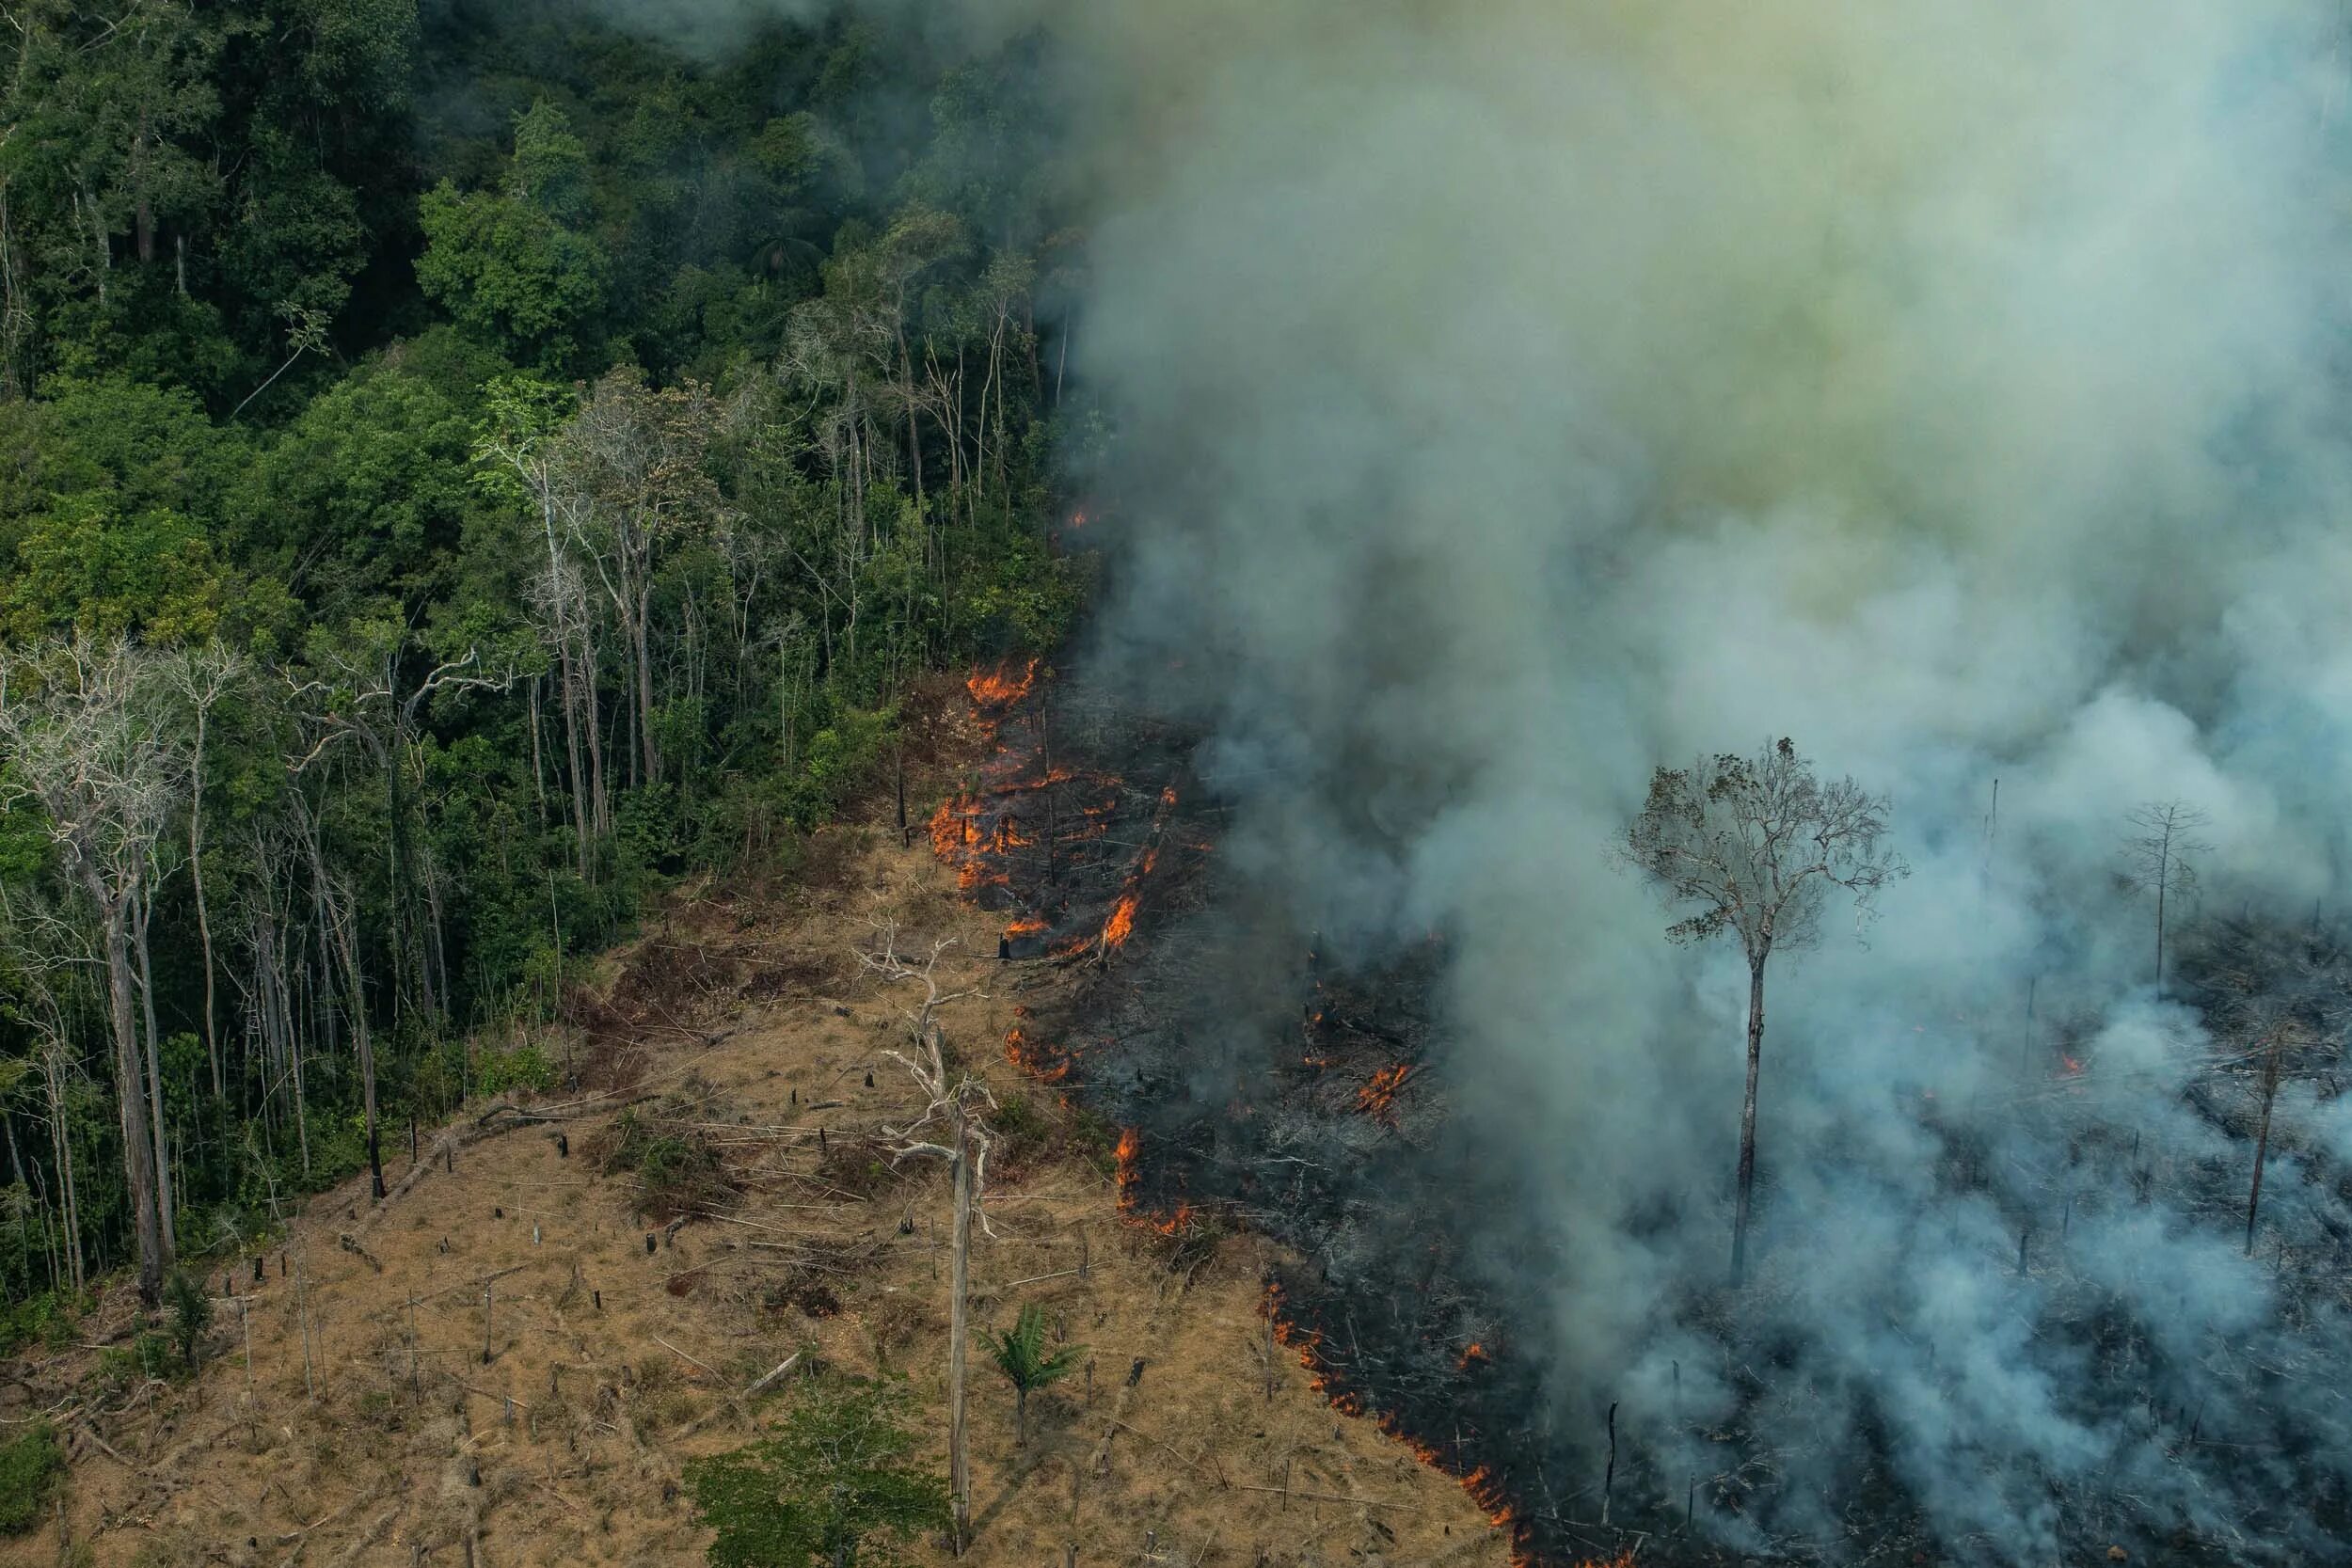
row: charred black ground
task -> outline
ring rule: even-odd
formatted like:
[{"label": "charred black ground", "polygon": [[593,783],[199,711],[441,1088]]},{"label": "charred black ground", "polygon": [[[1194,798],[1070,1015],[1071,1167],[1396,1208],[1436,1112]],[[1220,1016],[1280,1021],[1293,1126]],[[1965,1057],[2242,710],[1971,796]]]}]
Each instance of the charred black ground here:
[{"label": "charred black ground", "polygon": [[[1540,1200],[1507,1164],[1478,1157],[1478,1131],[1453,1113],[1442,1011],[1446,934],[1343,960],[1286,911],[1283,892],[1220,849],[1236,800],[1211,793],[1192,768],[1196,734],[1140,716],[1086,681],[1019,665],[974,676],[970,694],[996,749],[973,787],[939,809],[931,838],[977,899],[1008,914],[1005,962],[1077,968],[1065,1001],[1025,1011],[1007,1053],[1121,1126],[1121,1196],[1141,1222],[1180,1237],[1248,1225],[1295,1246],[1306,1261],[1265,1284],[1282,1336],[1337,1406],[1370,1413],[1472,1491],[1530,1561],[1722,1562],[1748,1557],[1849,1563],[2000,1560],[2004,1542],[1939,1538],[1890,1464],[1888,1431],[1867,1422],[1830,1445],[1804,1423],[1800,1347],[1756,1329],[1731,1291],[1691,1293],[1675,1326],[1712,1346],[1740,1409],[1728,1422],[1561,1386],[1546,1359],[1547,1307],[1512,1284],[1576,1271],[1514,1219]],[[1911,1103],[1939,1150],[1930,1183],[1938,1199],[1989,1202],[2011,1218],[2019,1272],[2052,1289],[2032,1333],[2061,1338],[2083,1382],[2068,1398],[2110,1420],[2122,1410],[2162,1461],[2208,1470],[2256,1505],[2234,1515],[2235,1530],[2196,1528],[2094,1478],[2046,1479],[2063,1539],[2085,1557],[2188,1564],[2265,1559],[2347,1524],[2346,1500],[2330,1475],[2346,1429],[2300,1398],[2266,1430],[2225,1429],[2167,1388],[2217,1377],[2240,1386],[2261,1409],[2265,1388],[2328,1375],[2325,1336],[2311,1336],[2311,1365],[2276,1365],[2214,1339],[2195,1369],[2068,1262],[2070,1232],[2103,1209],[2151,1202],[2217,1227],[2245,1227],[2265,1090],[2299,1083],[2330,1099],[2338,1091],[2343,1022],[2352,1011],[2352,959],[2326,921],[2277,922],[2250,911],[2199,921],[2183,942],[2180,989],[2218,1044],[2183,1098],[2212,1136],[2204,1158],[2168,1158],[2082,1109],[2090,1018],[2037,1018],[2020,1035],[2010,1103],[1950,1115],[1927,1093]],[[2352,1189],[2322,1151],[2271,1140],[2263,1231],[2288,1310],[2315,1325],[2344,1310],[2352,1236],[2306,1188]],[[1789,1476],[1837,1475],[1842,1533],[1787,1529]],[[2033,1127],[2034,1137],[1998,1147],[1979,1133],[1988,1109]],[[1762,1239],[1787,1261],[1806,1238],[1774,1223],[1767,1204]],[[2047,1168],[2014,1169],[2014,1147],[2064,1150]],[[1670,1465],[1694,1440],[1711,1463]]]}]

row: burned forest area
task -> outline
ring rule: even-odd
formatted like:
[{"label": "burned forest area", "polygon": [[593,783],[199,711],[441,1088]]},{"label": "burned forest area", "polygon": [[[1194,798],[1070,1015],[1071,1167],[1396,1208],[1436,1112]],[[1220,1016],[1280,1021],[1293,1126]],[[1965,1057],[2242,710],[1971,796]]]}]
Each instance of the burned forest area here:
[{"label": "burned forest area", "polygon": [[1764,1568],[2352,1565],[2352,0],[31,0],[0,24],[0,1560],[87,1568]]},{"label": "burned forest area", "polygon": [[[1543,1250],[1518,1216],[1542,1200],[1482,1153],[1449,1104],[1454,1067],[1441,1005],[1447,942],[1440,929],[1349,962],[1217,852],[1235,804],[1192,768],[1199,732],[1147,717],[1034,658],[975,672],[966,688],[989,757],[930,819],[930,840],[967,899],[1005,919],[996,954],[1018,995],[1028,969],[1050,1002],[1016,1006],[1003,1052],[1037,1082],[1117,1121],[1120,1207],[1177,1244],[1176,1267],[1236,1229],[1270,1234],[1296,1251],[1262,1281],[1272,1333],[1338,1411],[1369,1416],[1470,1494],[1525,1562],[1934,1561],[2011,1548],[1948,1535],[1905,1483],[1885,1427],[1867,1419],[1832,1436],[1806,1428],[1804,1346],[1755,1307],[1807,1261],[1800,1227],[1764,1225],[1767,1262],[1742,1291],[1710,1280],[1672,1304],[1685,1354],[1711,1357],[1729,1402],[1702,1415],[1679,1403],[1682,1370],[1564,1397],[1545,1360],[1546,1311],[1519,1282],[1574,1273],[1575,1257]],[[2351,1522],[2337,1475],[2340,1361],[2330,1341],[2352,1274],[2352,1230],[2332,1206],[2352,1195],[2352,1175],[2311,1138],[2281,1144],[2270,1117],[2282,1085],[2336,1095],[2352,998],[2352,950],[2324,911],[2276,918],[2249,907],[2183,921],[2173,994],[2210,1032],[2210,1053],[2178,1088],[2180,1111],[2202,1134],[2195,1155],[2154,1149],[2086,1093],[2101,1075],[2133,1070],[2100,1060],[2096,1017],[2019,1006],[2001,1075],[1960,1118],[1941,1116],[1933,1091],[1908,1096],[1925,1159],[1917,1224],[1946,1206],[1984,1205],[2014,1243],[1995,1270],[2030,1288],[2011,1308],[2082,1379],[2066,1402],[2125,1423],[2153,1464],[2203,1471],[2245,1510],[2189,1525],[2108,1473],[2041,1476],[2059,1560],[2218,1564],[2293,1541],[2288,1560],[2316,1560]],[[2074,1230],[2157,1209],[2236,1238],[2276,1295],[2277,1338],[2189,1345],[2137,1314],[2069,1251]],[[1836,1525],[1790,1528],[1788,1489],[1799,1474],[1835,1492]],[[1978,1126],[1985,1115],[2030,1125],[2047,1164],[1997,1173],[2015,1153]],[[2290,1383],[2320,1396],[2321,1411],[2287,1413],[2269,1398]]]}]

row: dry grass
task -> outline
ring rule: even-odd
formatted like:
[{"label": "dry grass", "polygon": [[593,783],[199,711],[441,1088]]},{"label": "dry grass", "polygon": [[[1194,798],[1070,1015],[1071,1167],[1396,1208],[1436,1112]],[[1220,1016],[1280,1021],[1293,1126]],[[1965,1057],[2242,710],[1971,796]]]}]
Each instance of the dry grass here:
[{"label": "dry grass", "polygon": [[[284,1250],[305,1279],[313,1367],[307,1380],[295,1279],[271,1253],[266,1284],[219,1309],[216,1362],[200,1383],[100,1426],[120,1461],[80,1438],[65,1521],[73,1557],[99,1564],[458,1564],[470,1533],[482,1564],[699,1564],[705,1542],[677,1486],[686,1459],[742,1443],[765,1409],[795,1397],[788,1376],[745,1407],[738,1392],[797,1349],[851,1373],[903,1375],[930,1411],[945,1418],[946,1185],[936,1164],[892,1170],[871,1135],[913,1108],[914,1085],[882,1052],[900,1041],[900,1004],[849,959],[879,911],[913,934],[959,934],[955,984],[1002,988],[992,921],[959,905],[925,851],[898,849],[893,833],[852,830],[817,851],[826,876],[781,911],[686,900],[644,942],[666,948],[657,966],[615,963],[612,990],[580,1011],[610,1058],[596,1079],[633,1082],[637,1114],[691,1132],[725,1162],[734,1194],[669,1232],[639,1210],[632,1173],[600,1174],[612,1115],[569,1123],[570,1158],[559,1158],[551,1128],[526,1128],[464,1147],[363,1228],[382,1274],[336,1243],[364,1201],[358,1186],[314,1199]],[[1014,1445],[1011,1393],[974,1350],[975,1568],[1081,1564],[1502,1564],[1507,1545],[1461,1490],[1362,1420],[1336,1415],[1281,1351],[1268,1399],[1259,1279],[1270,1255],[1256,1238],[1232,1236],[1172,1270],[1168,1244],[1118,1214],[1112,1184],[1085,1157],[1067,1113],[1000,1056],[1011,999],[998,993],[955,1003],[942,1022],[1002,1095],[1025,1092],[1033,1118],[990,1197],[995,1235],[975,1250],[975,1323],[1001,1327],[1033,1301],[1089,1369],[1031,1402],[1029,1442]],[[0,1546],[8,1561],[65,1561],[54,1528]]]}]

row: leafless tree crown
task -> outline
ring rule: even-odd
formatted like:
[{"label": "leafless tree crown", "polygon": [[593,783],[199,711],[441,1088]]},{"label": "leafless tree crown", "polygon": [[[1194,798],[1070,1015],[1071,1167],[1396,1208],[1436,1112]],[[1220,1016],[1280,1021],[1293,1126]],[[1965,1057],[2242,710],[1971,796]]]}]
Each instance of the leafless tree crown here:
[{"label": "leafless tree crown", "polygon": [[950,1070],[946,1063],[936,1011],[946,1004],[980,993],[977,987],[943,993],[934,972],[941,958],[954,943],[954,938],[936,939],[918,964],[898,953],[898,934],[894,922],[875,922],[882,942],[878,951],[859,950],[860,961],[871,972],[890,982],[921,986],[925,995],[918,1005],[902,1010],[908,1021],[912,1053],[888,1049],[884,1053],[904,1067],[925,1094],[923,1113],[903,1126],[882,1126],[894,1164],[909,1158],[934,1158],[952,1164],[960,1157],[956,1148],[925,1135],[936,1129],[951,1129],[941,1135],[952,1138],[959,1120],[964,1143],[971,1150],[974,1209],[984,1234],[994,1235],[979,1207],[992,1137],[982,1115],[997,1108],[991,1093],[977,1076]]}]

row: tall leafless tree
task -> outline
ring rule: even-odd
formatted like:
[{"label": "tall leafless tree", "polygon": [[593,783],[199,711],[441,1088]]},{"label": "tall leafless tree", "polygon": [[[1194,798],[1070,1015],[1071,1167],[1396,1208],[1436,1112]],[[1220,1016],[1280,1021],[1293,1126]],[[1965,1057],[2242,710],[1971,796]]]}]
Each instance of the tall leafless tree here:
[{"label": "tall leafless tree", "polygon": [[2192,857],[2209,851],[2212,846],[2197,835],[2211,821],[2203,812],[2177,800],[2145,802],[2127,813],[2125,820],[2133,831],[2123,847],[2127,879],[2136,890],[2153,896],[2154,930],[2153,984],[2160,991],[2164,985],[2169,908],[2194,895],[2198,884]]},{"label": "tall leafless tree", "polygon": [[1726,753],[1695,761],[1689,768],[1656,768],[1645,808],[1627,827],[1620,847],[1625,858],[1653,880],[1669,909],[1695,909],[1666,930],[1671,941],[1695,944],[1730,930],[1740,941],[1750,973],[1746,1078],[1740,1126],[1731,1275],[1735,1286],[1743,1278],[1756,1160],[1756,1119],[1763,1035],[1766,965],[1774,950],[1805,948],[1818,941],[1821,914],[1832,888],[1851,895],[1858,930],[1871,913],[1876,895],[1887,881],[1908,874],[1903,861],[1885,843],[1889,804],[1847,777],[1825,784],[1785,737],[1752,759]]},{"label": "tall leafless tree", "polygon": [[141,1297],[151,1306],[158,1301],[173,1250],[162,1212],[163,1108],[155,1082],[143,1096],[136,980],[132,958],[132,927],[150,888],[159,843],[185,787],[185,766],[161,697],[153,657],[120,641],[106,643],[38,644],[0,659],[0,750],[6,752],[8,786],[35,797],[43,808],[62,872],[88,902],[106,975],[126,1176],[134,1204]]},{"label": "tall leafless tree", "polygon": [[954,939],[936,940],[919,965],[898,955],[896,926],[882,922],[880,952],[859,951],[864,966],[887,981],[921,985],[925,994],[920,1006],[906,1010],[914,1053],[885,1053],[905,1067],[926,1097],[923,1114],[902,1127],[883,1126],[895,1164],[909,1158],[933,1158],[949,1164],[954,1180],[953,1252],[949,1361],[949,1458],[956,1552],[961,1555],[970,1536],[970,1481],[966,1437],[969,1255],[973,1224],[993,1235],[980,1208],[992,1135],[982,1117],[996,1104],[980,1079],[947,1067],[936,1015],[942,1006],[978,993],[978,987],[942,994],[936,975],[937,964]]},{"label": "tall leafless tree", "polygon": [[212,927],[204,879],[204,776],[205,753],[213,711],[244,677],[246,666],[243,656],[216,641],[178,654],[167,667],[170,681],[193,719],[193,747],[189,766],[188,853],[201,950],[204,983],[204,1037],[215,1099],[225,1099],[224,1074],[216,1026],[216,974]]}]

